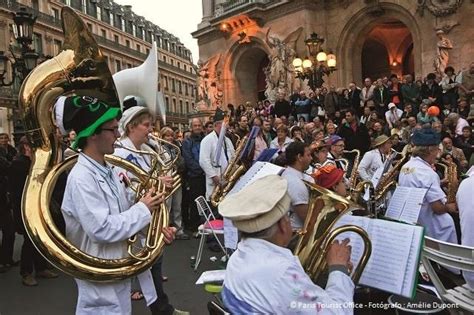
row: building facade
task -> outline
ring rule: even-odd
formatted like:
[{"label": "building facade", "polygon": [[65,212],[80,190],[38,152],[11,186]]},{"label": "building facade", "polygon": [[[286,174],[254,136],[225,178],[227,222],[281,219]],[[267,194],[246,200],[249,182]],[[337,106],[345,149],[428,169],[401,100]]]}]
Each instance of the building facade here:
[{"label": "building facade", "polygon": [[[353,80],[360,86],[364,77],[375,79],[394,73],[398,75],[411,74],[421,78],[434,70],[434,64],[439,56],[458,71],[468,68],[473,59],[474,47],[472,40],[474,36],[474,1],[452,0],[447,1],[433,0],[404,1],[395,0],[203,0],[203,18],[193,36],[198,39],[200,59],[204,62],[213,58],[217,53],[221,56],[215,72],[219,74],[225,104],[238,104],[264,98],[267,85],[269,67],[275,58],[281,60],[280,51],[271,42],[272,37],[295,51],[293,57],[305,58],[309,54],[304,41],[314,32],[326,39],[323,45],[324,51],[333,51],[337,59],[337,70],[324,79],[327,85],[345,87]],[[293,75],[292,91],[300,83]],[[284,60],[285,65],[291,70],[293,60]],[[442,47],[447,39],[452,47]],[[440,37],[439,30],[443,30],[444,38]],[[301,28],[299,36],[294,35]]]},{"label": "building facade", "polygon": [[[28,11],[37,16],[34,31],[32,48],[40,55],[39,63],[60,53],[63,37],[60,16],[61,8],[66,5],[76,9],[94,35],[97,42],[107,59],[110,71],[114,73],[124,69],[140,66],[146,58],[150,50],[152,41],[156,41],[158,50],[159,83],[157,89],[163,92],[165,98],[167,114],[167,124],[174,127],[185,128],[188,122],[188,113],[192,112],[195,105],[196,91],[196,72],[191,53],[180,41],[177,37],[134,13],[131,6],[121,6],[110,0],[0,0],[0,51],[8,52],[11,45],[15,51],[15,41],[12,30],[13,20],[11,15],[21,7],[26,7]],[[0,94],[0,132],[13,133],[14,111],[18,111],[17,104],[17,97],[19,86],[1,87]],[[11,80],[11,70],[7,77]]]}]

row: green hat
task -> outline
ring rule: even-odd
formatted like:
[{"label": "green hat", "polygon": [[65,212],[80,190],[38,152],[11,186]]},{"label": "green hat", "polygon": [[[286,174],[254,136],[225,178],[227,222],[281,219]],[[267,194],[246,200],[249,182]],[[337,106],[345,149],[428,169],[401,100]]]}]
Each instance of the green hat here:
[{"label": "green hat", "polygon": [[86,138],[94,134],[99,127],[106,122],[115,119],[120,119],[121,111],[119,107],[113,107],[97,98],[89,96],[73,96],[69,97],[62,97],[58,99],[55,106],[56,120],[59,128],[64,134],[64,131],[74,130],[77,134],[75,139],[71,146],[75,149],[77,146],[80,139]]}]

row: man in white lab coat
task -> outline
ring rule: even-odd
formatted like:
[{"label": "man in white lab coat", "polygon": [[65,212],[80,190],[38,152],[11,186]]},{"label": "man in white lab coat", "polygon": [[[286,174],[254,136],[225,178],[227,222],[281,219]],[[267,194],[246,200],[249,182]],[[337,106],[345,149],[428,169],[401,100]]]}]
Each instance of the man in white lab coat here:
[{"label": "man in white lab coat", "polygon": [[270,175],[255,181],[239,192],[225,198],[219,205],[219,211],[221,215],[232,220],[234,224],[242,233],[242,240],[228,262],[225,275],[222,295],[225,307],[233,314],[353,314],[351,303],[353,302],[354,284],[349,276],[351,247],[348,238],[341,243],[337,241],[331,245],[326,257],[329,268],[329,274],[326,290],[313,283],[303,269],[298,257],[294,256],[290,250],[286,248],[292,237],[292,229],[288,215],[291,199],[288,193],[288,181],[279,175]]},{"label": "man in white lab coat", "polygon": [[[474,177],[472,174],[470,177],[462,181],[459,187],[456,197],[457,204],[458,204],[460,220],[461,230],[461,244],[465,246],[474,247],[474,228],[473,230],[474,222]],[[463,276],[470,288],[470,289],[474,291],[474,272],[463,272]]]},{"label": "man in white lab coat", "polygon": [[406,187],[425,188],[427,190],[419,216],[418,223],[425,227],[425,232],[427,236],[443,241],[458,244],[454,222],[453,219],[449,213],[457,213],[457,208],[456,203],[447,203],[446,196],[440,185],[440,178],[432,168],[437,159],[439,152],[440,135],[431,128],[423,128],[414,132],[411,141],[415,146],[410,160],[402,167],[399,178],[399,185]]},{"label": "man in white lab coat", "polygon": [[[56,121],[61,131],[74,130],[78,134],[71,147],[80,149],[78,161],[69,174],[62,205],[62,210],[66,225],[66,237],[71,243],[84,252],[95,257],[110,259],[127,257],[127,239],[141,230],[149,224],[152,212],[163,202],[164,196],[150,191],[138,202],[134,204],[128,199],[127,191],[116,169],[105,162],[104,155],[114,153],[114,143],[120,135],[118,131],[118,119],[121,113],[119,108],[110,107],[107,103],[96,98],[87,96],[75,96],[59,99],[55,107]],[[131,314],[130,279],[104,283],[75,279],[78,287],[78,298],[76,314]],[[149,305],[157,299],[150,273],[143,273],[142,289]],[[169,243],[174,237],[174,229],[164,228],[163,233]]]},{"label": "man in white lab coat", "polygon": [[391,152],[392,143],[389,137],[385,135],[382,135],[377,137],[374,141],[373,145],[374,149],[365,153],[360,162],[358,168],[358,172],[363,181],[372,181],[373,176],[380,167],[384,167],[385,163],[389,157]]},{"label": "man in white lab coat", "polygon": [[218,139],[221,131],[222,125],[225,115],[223,111],[218,108],[213,119],[214,123],[214,130],[207,135],[201,142],[199,157],[199,164],[205,173],[206,181],[206,198],[209,198],[215,186],[222,184],[222,176],[228,164],[234,156],[235,151],[232,142],[229,138],[225,137],[220,150],[221,152],[219,161],[216,161]]}]

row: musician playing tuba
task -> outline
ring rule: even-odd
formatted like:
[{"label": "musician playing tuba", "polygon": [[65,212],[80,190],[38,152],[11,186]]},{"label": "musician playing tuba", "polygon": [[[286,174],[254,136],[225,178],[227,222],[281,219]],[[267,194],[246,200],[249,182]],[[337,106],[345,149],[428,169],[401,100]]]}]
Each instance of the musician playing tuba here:
[{"label": "musician playing tuba", "polygon": [[[117,168],[112,168],[105,160],[105,155],[114,153],[114,144],[120,135],[118,129],[121,112],[119,108],[109,106],[106,102],[94,97],[86,96],[74,96],[65,98],[60,98],[55,107],[56,121],[61,130],[74,130],[77,135],[71,147],[80,150],[78,161],[69,174],[61,207],[66,225],[66,237],[76,247],[89,255],[109,259],[118,259],[127,256],[127,239],[146,227],[150,222],[151,214],[164,200],[164,194],[148,191],[135,205],[128,197],[127,190],[119,175]],[[104,283],[93,282],[86,280],[75,279],[78,287],[78,298],[76,314],[95,314],[99,313],[116,314],[131,314],[130,279],[120,280]],[[157,296],[148,270],[148,280],[141,283],[144,292],[148,304],[154,303]],[[163,227],[163,233],[167,244],[173,240],[175,232],[174,228]]]},{"label": "musician playing tuba", "polygon": [[292,229],[288,215],[291,199],[288,193],[290,183],[285,179],[277,175],[269,175],[255,181],[237,193],[226,197],[219,205],[219,212],[222,216],[232,220],[237,229],[241,231],[242,239],[227,265],[222,295],[224,304],[231,314],[314,314],[329,307],[331,312],[344,314],[353,312],[351,307],[354,291],[354,284],[349,276],[351,248],[348,244],[348,239],[341,242],[335,241],[325,256],[330,270],[326,290],[313,283],[304,270],[298,258],[286,247],[292,237]]},{"label": "musician playing tuba", "polygon": [[[119,128],[121,136],[117,143],[119,147],[115,149],[114,155],[127,160],[135,164],[147,172],[152,168],[151,154],[147,155],[146,152],[152,152],[153,150],[151,146],[147,144],[149,140],[149,134],[153,131],[152,116],[148,108],[136,105],[136,100],[135,105],[125,110],[119,122]],[[171,305],[163,287],[162,272],[162,254],[151,268],[151,273],[157,296],[156,301],[149,306],[152,312],[158,314],[165,311],[172,312],[176,309]],[[165,182],[168,186],[172,186],[172,176],[160,176],[160,179]],[[138,279],[142,287],[142,293],[147,291],[143,289],[143,277],[139,276]],[[132,175],[123,170],[122,176],[130,177]],[[133,102],[133,99],[129,99],[124,103]]]},{"label": "musician playing tuba", "polygon": [[432,168],[435,163],[439,152],[440,135],[431,128],[424,128],[416,131],[412,136],[411,141],[414,145],[412,156],[408,162],[402,167],[398,182],[400,186],[408,187],[423,188],[427,189],[418,219],[418,223],[425,227],[426,235],[439,240],[456,244],[458,243],[454,222],[449,213],[457,213],[457,208],[456,203],[447,203],[446,195],[440,185],[440,178]]}]

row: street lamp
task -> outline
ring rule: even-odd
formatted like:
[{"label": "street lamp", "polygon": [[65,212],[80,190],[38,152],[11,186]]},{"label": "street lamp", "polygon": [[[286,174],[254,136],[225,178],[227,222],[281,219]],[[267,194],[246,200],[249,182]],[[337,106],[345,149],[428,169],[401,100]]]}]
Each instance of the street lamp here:
[{"label": "street lamp", "polygon": [[[14,52],[12,46],[9,47],[11,56],[7,56],[3,51],[0,51],[0,86],[9,86],[13,84],[17,74],[20,78],[20,83],[37,64],[37,61],[39,56],[30,46],[32,42],[33,31],[33,27],[36,20],[36,17],[26,11],[26,8],[20,8],[19,12],[13,13],[13,21],[14,19],[13,31],[16,41],[21,47],[21,56],[17,56]],[[6,82],[6,75],[8,72],[9,64],[12,69],[12,79],[10,82]]]},{"label": "street lamp", "polygon": [[[12,46],[9,47],[10,55],[0,50],[0,87],[12,86],[16,82],[20,85],[32,69],[36,67],[39,55],[30,46],[33,40],[33,27],[36,21],[36,16],[26,11],[26,8],[22,7],[17,12],[13,13],[13,19],[14,23],[13,28],[13,33],[16,41],[20,47],[20,55],[16,54]],[[14,110],[14,136],[16,140],[24,134],[24,129],[21,122],[16,116]],[[7,76],[9,72],[13,75],[9,82]]]},{"label": "street lamp", "polygon": [[317,34],[313,32],[308,39],[304,40],[308,49],[309,57],[306,57],[304,61],[300,58],[295,58],[292,63],[296,73],[296,77],[302,79],[308,79],[310,87],[314,90],[315,88],[319,88],[324,84],[323,75],[329,76],[332,72],[336,70],[336,57],[330,50],[327,54],[321,47],[325,40]]}]

